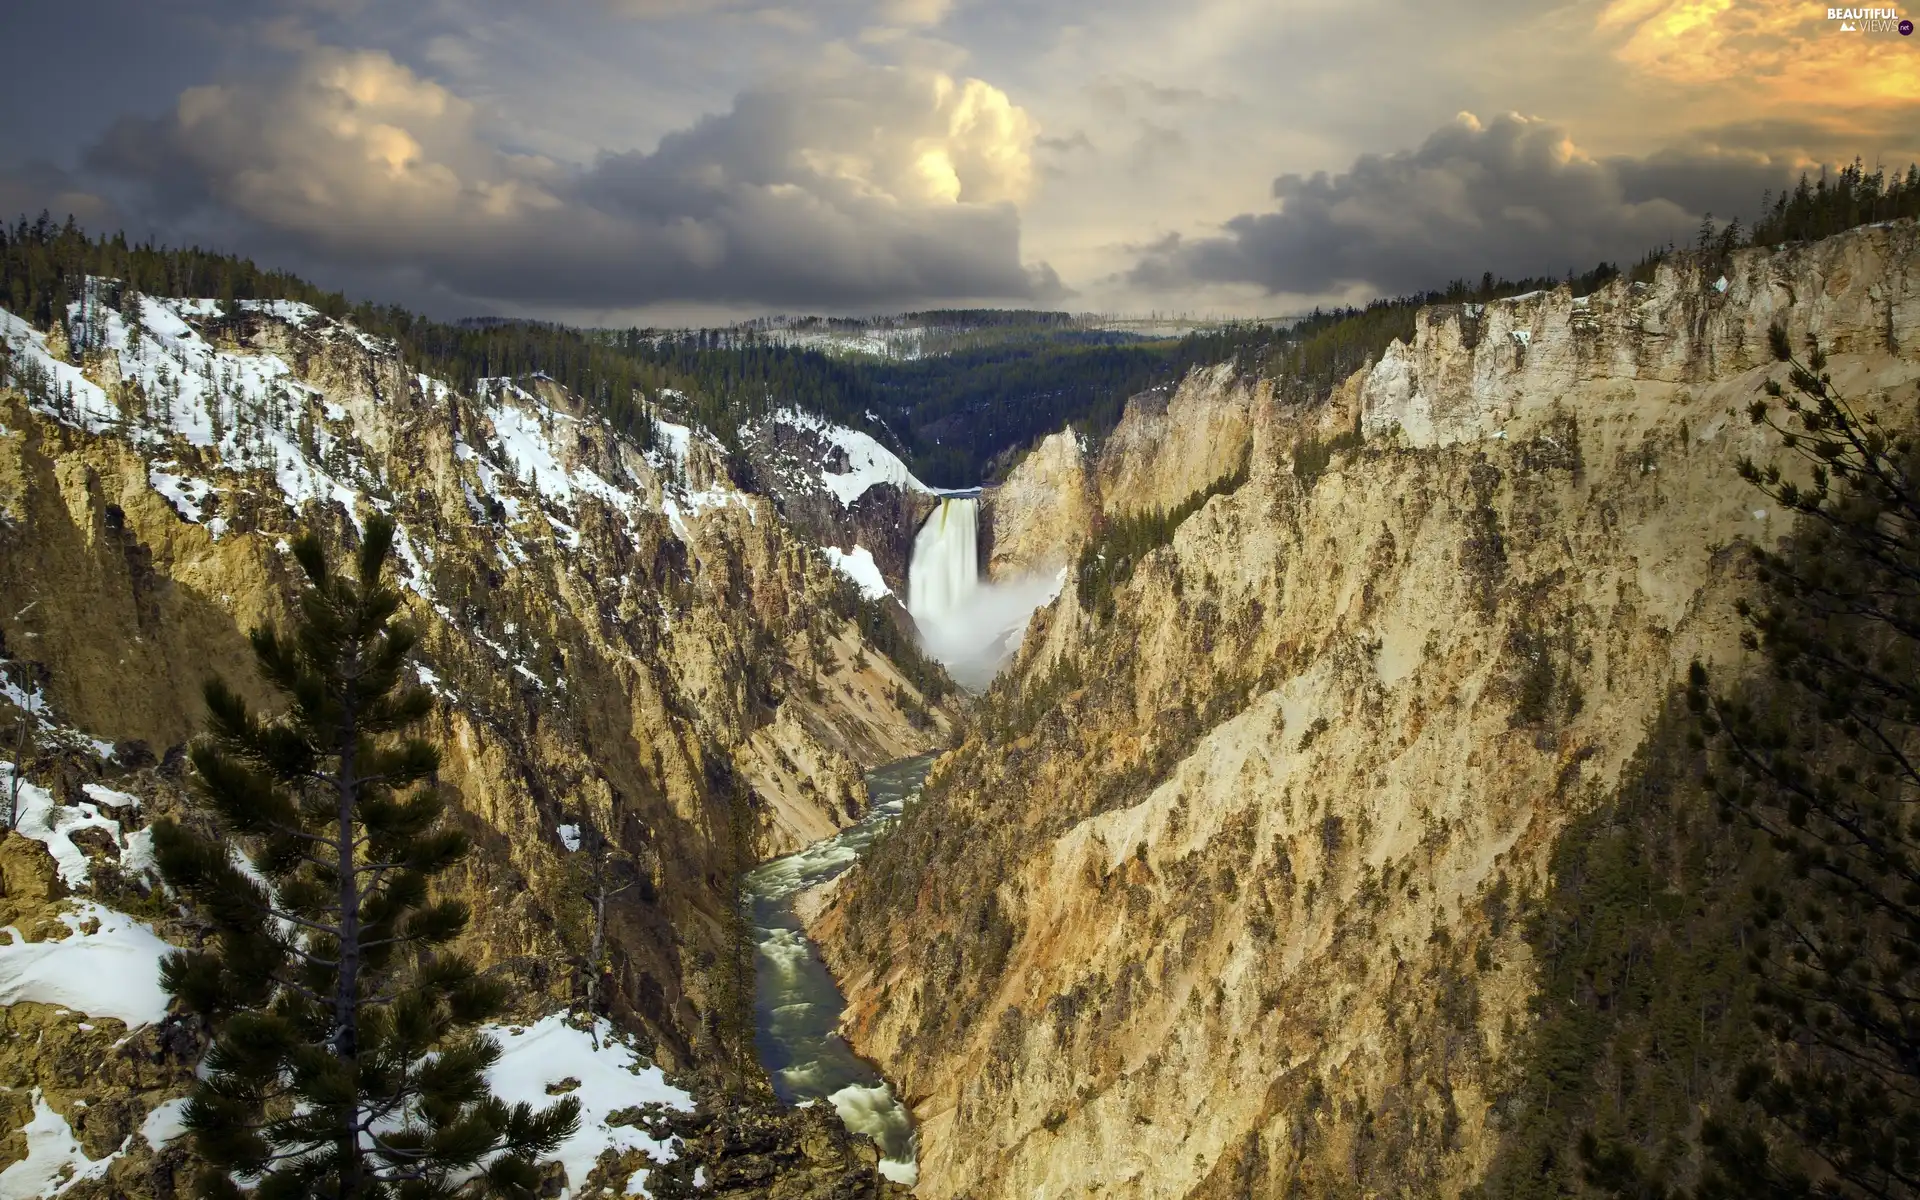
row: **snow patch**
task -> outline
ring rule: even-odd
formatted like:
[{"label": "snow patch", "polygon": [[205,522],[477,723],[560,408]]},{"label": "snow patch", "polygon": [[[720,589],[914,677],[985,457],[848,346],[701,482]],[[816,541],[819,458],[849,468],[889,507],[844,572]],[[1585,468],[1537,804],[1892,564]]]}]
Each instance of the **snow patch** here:
[{"label": "snow patch", "polygon": [[807,431],[845,452],[849,469],[843,473],[822,472],[821,482],[845,506],[849,506],[874,485],[890,483],[904,490],[933,494],[933,490],[913,476],[904,463],[887,448],[867,434],[830,423],[815,415],[789,408],[776,411],[771,418],[776,422]]},{"label": "snow patch", "polygon": [[119,808],[128,807],[136,809],[140,808],[142,803],[139,797],[112,789],[98,783],[89,783],[82,786],[82,791],[97,803],[110,808]]},{"label": "snow patch", "polygon": [[28,1001],[61,1006],[92,1017],[119,1019],[131,1029],[161,1021],[166,1015],[168,998],[159,981],[160,961],[172,948],[147,926],[122,913],[83,899],[58,918],[72,932],[63,940],[28,943],[16,926],[0,931],[9,941],[0,945],[0,1004],[8,1005]]},{"label": "snow patch", "polygon": [[122,873],[157,877],[158,869],[153,847],[153,831],[149,828],[140,830],[126,837],[121,856],[120,865]]},{"label": "snow patch", "polygon": [[673,459],[684,465],[688,460],[691,450],[692,431],[690,427],[656,419],[655,426],[656,438]]},{"label": "snow patch", "polygon": [[891,591],[870,551],[864,547],[856,545],[851,552],[844,552],[835,547],[823,547],[823,553],[834,567],[858,586],[863,596],[869,599],[876,599],[889,595]]},{"label": "snow patch", "polygon": [[46,348],[46,335],[34,330],[31,325],[9,312],[0,309],[0,340],[4,340],[11,353],[11,363],[4,381],[25,391],[34,409],[65,424],[93,433],[102,432],[119,421],[121,413],[107,398],[103,390],[86,378],[79,368],[53,357]]},{"label": "snow patch", "polygon": [[191,523],[202,523],[202,506],[218,489],[206,481],[190,477],[173,475],[161,469],[176,464],[150,464],[148,475],[150,484],[157,493],[166,498],[183,519]]},{"label": "snow patch", "polygon": [[493,1093],[510,1105],[521,1101],[541,1109],[558,1098],[546,1092],[549,1085],[572,1079],[580,1084],[566,1093],[580,1101],[580,1129],[554,1153],[568,1175],[569,1196],[579,1188],[604,1152],[640,1150],[657,1163],[670,1162],[678,1153],[671,1141],[657,1140],[636,1127],[608,1125],[607,1116],[626,1107],[657,1102],[679,1111],[693,1111],[691,1095],[667,1083],[660,1068],[644,1064],[630,1046],[615,1037],[611,1022],[599,1018],[591,1031],[570,1025],[562,1014],[553,1014],[530,1026],[485,1026],[485,1031],[502,1048],[502,1055],[487,1075]]},{"label": "snow patch", "polygon": [[[90,881],[90,859],[72,840],[72,834],[93,827],[107,831],[116,847],[123,847],[119,822],[103,815],[96,803],[83,801],[73,805],[56,804],[51,792],[22,778],[20,782],[19,801],[15,830],[24,836],[43,843],[55,860],[60,879],[69,889],[84,889]],[[0,798],[11,797],[16,768],[13,763],[0,762]]]},{"label": "snow patch", "polygon": [[319,312],[308,304],[296,301],[279,299],[275,300],[239,300],[239,310],[267,316],[297,326],[301,326],[320,317]]},{"label": "snow patch", "polygon": [[103,1178],[118,1152],[97,1160],[88,1159],[66,1120],[46,1102],[40,1089],[36,1087],[33,1091],[33,1116],[20,1130],[26,1134],[27,1156],[0,1172],[0,1196],[21,1200],[58,1196],[81,1183]]},{"label": "snow patch", "polygon": [[157,1150],[186,1131],[184,1116],[189,1098],[181,1097],[160,1103],[148,1114],[142,1126],[142,1136],[150,1147]]},{"label": "snow patch", "polygon": [[571,506],[573,494],[570,478],[556,456],[542,426],[537,418],[512,405],[501,405],[487,410],[500,443],[501,451],[511,465],[516,476],[556,503]]}]

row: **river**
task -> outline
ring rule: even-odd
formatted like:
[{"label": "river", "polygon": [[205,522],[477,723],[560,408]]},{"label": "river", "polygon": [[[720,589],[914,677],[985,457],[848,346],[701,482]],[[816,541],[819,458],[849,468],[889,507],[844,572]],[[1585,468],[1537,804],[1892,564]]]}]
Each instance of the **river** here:
[{"label": "river", "polygon": [[837,1031],[846,1000],[793,911],[793,898],[800,892],[840,875],[860,857],[883,827],[899,816],[908,800],[917,797],[933,756],[927,755],[888,764],[867,773],[870,809],[865,817],[842,832],[794,854],[762,864],[745,877],[746,905],[757,943],[755,1012],[757,1052],[780,1099],[793,1105],[828,1101],[850,1130],[872,1136],[882,1151],[881,1170],[888,1178],[910,1184],[916,1181],[915,1140],[910,1115],[872,1064],[857,1056]]}]

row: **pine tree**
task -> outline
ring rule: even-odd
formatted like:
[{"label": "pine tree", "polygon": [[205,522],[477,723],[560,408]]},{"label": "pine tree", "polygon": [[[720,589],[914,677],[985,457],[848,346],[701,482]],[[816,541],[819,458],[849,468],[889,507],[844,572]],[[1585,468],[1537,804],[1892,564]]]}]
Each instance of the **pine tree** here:
[{"label": "pine tree", "polygon": [[1714,225],[1712,215],[1709,211],[1703,217],[1697,232],[1695,249],[1697,257],[1704,261],[1714,244]]},{"label": "pine tree", "polygon": [[185,1116],[206,1169],[197,1188],[201,1197],[326,1197],[379,1200],[478,1195],[531,1196],[537,1159],[572,1134],[578,1105],[569,1098],[538,1112],[491,1096],[484,1077],[500,1051],[475,1025],[500,1010],[505,990],[446,947],[468,923],[464,904],[429,899],[429,882],[468,852],[465,836],[446,825],[434,786],[440,755],[430,743],[403,733],[430,711],[428,693],[400,682],[415,634],[393,621],[400,597],[382,578],[394,535],[391,519],[375,515],[367,521],[355,580],[335,574],[311,533],[292,548],[307,578],[296,625],[287,636],[269,626],[253,631],[252,644],[261,673],[288,701],[284,715],[263,720],[222,680],[208,683],[209,732],[191,749],[203,821],[155,823],[155,847],[163,876],[190,904],[209,932],[203,947],[169,955],[162,982],[187,1010],[210,1022],[215,1040]]},{"label": "pine tree", "polygon": [[1817,344],[1803,365],[1778,327],[1772,333],[1773,352],[1788,365],[1788,387],[1770,380],[1748,415],[1779,432],[1788,450],[1804,459],[1808,483],[1797,483],[1778,467],[1742,462],[1741,472],[1783,509],[1798,515],[1805,532],[1789,554],[1755,551],[1763,602],[1743,606],[1749,646],[1761,651],[1787,699],[1763,707],[1711,689],[1706,671],[1695,663],[1688,694],[1718,759],[1709,783],[1724,814],[1765,836],[1790,869],[1787,885],[1758,887],[1756,919],[1765,939],[1751,950],[1762,1026],[1774,1039],[1774,1053],[1744,1066],[1738,1093],[1757,1110],[1756,1120],[1710,1120],[1703,1135],[1711,1153],[1701,1197],[1807,1196],[1911,1197],[1920,1194],[1920,475],[1920,439],[1848,404],[1834,389]]},{"label": "pine tree", "polygon": [[585,942],[576,960],[586,1012],[601,1015],[611,999],[604,985],[609,969],[606,939],[609,901],[637,886],[641,879],[635,859],[606,837],[595,823],[587,821],[573,827],[568,862],[569,890],[585,909],[581,932]]}]

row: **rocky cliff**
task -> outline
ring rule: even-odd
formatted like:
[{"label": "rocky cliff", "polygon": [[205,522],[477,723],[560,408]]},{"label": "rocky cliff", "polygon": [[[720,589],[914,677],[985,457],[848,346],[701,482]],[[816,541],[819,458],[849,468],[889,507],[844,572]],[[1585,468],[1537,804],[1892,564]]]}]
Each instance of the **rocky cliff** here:
[{"label": "rocky cliff", "polygon": [[1151,391],[1131,401],[1121,422],[1101,446],[1097,474],[1102,512],[1117,514],[1168,509],[1235,469],[1248,444],[1257,396],[1249,381],[1238,377],[1232,362],[1192,372],[1168,395]]},{"label": "rocky cliff", "polygon": [[984,500],[993,536],[988,572],[996,581],[1052,573],[1071,563],[1102,519],[1157,510],[1167,511],[1240,467],[1252,444],[1254,411],[1266,395],[1258,381],[1241,377],[1230,362],[1192,372],[1175,386],[1134,396],[1116,428],[1095,447],[1072,429],[1045,436],[1017,462],[1004,482],[987,490]]},{"label": "rocky cliff", "polygon": [[[917,479],[893,453],[868,434],[837,426],[811,415],[787,408],[753,424],[744,432],[742,460],[751,472],[752,485],[766,492],[788,524],[822,546],[834,548],[838,561],[864,561],[856,571],[871,566],[873,573],[865,582],[870,594],[904,598],[915,531],[937,504],[933,491]],[[905,622],[905,612],[897,600],[888,605]]]},{"label": "rocky cliff", "polygon": [[[1109,618],[1081,610],[1073,588],[1036,617],[1018,661],[969,722],[962,745],[938,762],[925,798],[813,920],[850,998],[848,1034],[910,1098],[921,1128],[921,1194],[929,1197],[1453,1195],[1477,1179],[1494,1151],[1509,1059],[1527,1025],[1532,972],[1513,914],[1543,886],[1548,850],[1567,819],[1606,798],[1689,659],[1738,654],[1732,603],[1745,587],[1743,544],[1776,542],[1787,530],[1735,473],[1740,458],[1778,449],[1737,414],[1771,373],[1768,326],[1823,339],[1835,383],[1862,404],[1908,403],[1920,371],[1920,233],[1908,222],[1711,264],[1672,259],[1650,281],[1422,311],[1413,336],[1315,404],[1231,377],[1190,379],[1181,394],[1210,397],[1221,438],[1245,428],[1250,479],[1190,517],[1118,587]],[[1130,414],[1110,442],[1121,465],[1091,468],[1106,515],[1152,480],[1161,506],[1226,469],[1202,438],[1181,438],[1180,398]],[[1320,463],[1294,450],[1357,426],[1365,441]],[[1087,490],[1045,457],[1070,509]],[[1027,525],[1072,524],[1029,495]]]},{"label": "rocky cliff", "polygon": [[[583,826],[593,826],[632,860],[639,877],[609,913],[613,1013],[657,1064],[715,1085],[750,1062],[750,968],[732,886],[741,867],[839,829],[865,808],[862,768],[925,749],[950,718],[864,637],[855,587],[761,495],[742,490],[721,447],[662,412],[650,440],[623,433],[547,380],[488,380],[470,394],[408,371],[392,347],[299,305],[160,300],[98,284],[75,308],[72,345],[0,313],[16,390],[0,392],[0,648],[5,654],[4,752],[47,800],[0,848],[17,956],[1,966],[7,1028],[0,1169],[12,1187],[51,1161],[99,1195],[168,1195],[179,1150],[138,1135],[154,1107],[183,1088],[200,1050],[196,1033],[159,1014],[108,1016],[60,999],[45,962],[110,964],[136,989],[165,938],[190,937],[155,891],[141,839],[148,821],[181,805],[183,745],[199,726],[201,682],[218,672],[264,703],[244,636],[252,625],[286,617],[298,574],[286,547],[296,528],[315,527],[335,546],[351,545],[368,511],[393,513],[408,616],[423,632],[417,677],[439,699],[427,733],[445,749],[441,783],[478,847],[450,886],[474,907],[469,949],[480,964],[518,972],[525,1018],[568,1004],[586,931],[572,857]],[[92,960],[130,913],[140,955]],[[89,904],[111,916],[88,931]]]},{"label": "rocky cliff", "polygon": [[1017,465],[1004,482],[987,493],[984,507],[992,533],[991,553],[984,559],[988,575],[997,581],[1056,571],[1070,563],[1092,526],[1098,507],[1098,496],[1086,445],[1074,431],[1061,431],[1044,437]]}]

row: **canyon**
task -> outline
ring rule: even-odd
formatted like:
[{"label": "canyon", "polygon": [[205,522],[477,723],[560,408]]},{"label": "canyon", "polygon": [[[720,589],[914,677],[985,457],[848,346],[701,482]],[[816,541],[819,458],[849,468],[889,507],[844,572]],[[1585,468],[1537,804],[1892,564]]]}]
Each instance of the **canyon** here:
[{"label": "canyon", "polygon": [[1767,348],[1770,326],[1826,346],[1833,383],[1866,411],[1911,413],[1920,367],[1920,236],[1903,221],[1800,246],[1665,261],[1649,279],[1419,310],[1413,335],[1319,398],[1217,366],[1139,400],[1097,448],[1062,433],[1042,442],[987,499],[994,524],[992,570],[1012,574],[1071,561],[1121,515],[1169,507],[1246,463],[1247,481],[1209,499],[1096,604],[1073,585],[1035,617],[1017,657],[968,718],[916,804],[860,865],[803,908],[848,996],[847,1035],[907,1097],[919,1128],[923,1197],[1460,1195],[1480,1178],[1497,1150],[1534,976],[1515,913],[1544,890],[1555,836],[1610,794],[1690,662],[1741,663],[1735,602],[1750,584],[1745,544],[1776,545],[1790,527],[1737,473],[1742,459],[1775,460],[1779,442],[1744,416],[1763,381],[1782,372]]},{"label": "canyon", "polygon": [[[1920,377],[1920,230],[1905,220],[1787,247],[1667,257],[1640,278],[1420,309],[1355,372],[1317,389],[1236,351],[1131,397],[1112,429],[1070,424],[1008,451],[980,487],[930,487],[870,411],[863,429],[772,397],[722,437],[700,426],[690,396],[658,386],[632,422],[540,373],[451,381],[416,370],[398,344],[296,301],[160,298],[96,277],[50,329],[0,311],[11,388],[0,389],[0,722],[24,814],[0,847],[0,1194],[169,1198],[189,1165],[177,1118],[206,1039],[150,986],[88,990],[71,964],[113,961],[129,981],[200,931],[152,876],[150,822],[188,811],[202,683],[215,673],[266,704],[245,635],[292,613],[299,529],[346,551],[376,510],[399,522],[398,568],[447,796],[477,849],[444,884],[475,913],[462,948],[518,985],[503,1040],[537,1049],[516,1060],[533,1094],[608,1094],[550,1176],[551,1195],[1002,1198],[1466,1195],[1485,1178],[1510,1129],[1538,977],[1523,927],[1564,830],[1617,794],[1690,662],[1743,666],[1736,602],[1753,586],[1747,547],[1778,545],[1793,529],[1738,473],[1781,447],[1744,409],[1778,366],[1767,331],[1821,341],[1835,386],[1867,410],[1912,416]],[[589,964],[586,875],[608,862],[629,882],[609,904],[605,960]],[[583,981],[600,967],[609,986],[589,1013]]]},{"label": "canyon", "polygon": [[[634,1052],[708,1098],[765,1085],[752,1061],[751,958],[733,882],[751,864],[831,835],[866,811],[864,768],[931,748],[952,721],[951,702],[925,695],[864,632],[892,621],[764,496],[739,490],[714,439],[660,413],[646,439],[618,430],[550,379],[491,379],[468,391],[408,370],[395,347],[300,304],[177,300],[108,291],[101,280],[52,336],[0,313],[18,390],[0,392],[0,586],[9,750],[41,804],[0,851],[14,948],[47,964],[92,962],[123,917],[90,934],[74,912],[134,913],[144,954],[115,967],[129,989],[152,991],[158,952],[195,934],[151,879],[150,821],[186,811],[184,745],[201,724],[200,686],[217,673],[256,703],[272,704],[253,666],[246,631],[288,618],[298,576],[287,542],[301,528],[348,547],[370,511],[395,517],[405,618],[421,633],[414,674],[436,701],[425,733],[445,749],[439,784],[477,848],[445,886],[475,914],[463,944],[480,967],[512,972],[524,1023],[579,1002],[584,970],[605,970],[607,1014],[631,1036]],[[163,1012],[92,1014],[43,969],[7,967],[0,1161],[71,1183],[62,1196],[172,1196],[185,1146],[154,1131],[155,1113],[174,1111],[203,1047],[196,1029]],[[768,1147],[790,1143],[794,1195],[805,1194],[809,1153],[824,1177],[876,1180],[873,1153],[802,1113],[792,1131],[740,1107]],[[590,922],[581,886],[583,836],[631,875],[609,906],[605,963],[584,966]],[[903,466],[862,477],[840,462],[790,486],[846,502],[901,503]],[[690,1150],[664,1168],[630,1146],[597,1165],[598,1179],[664,1172],[729,1174]],[[679,1145],[725,1142],[723,1131],[688,1128]],[[628,1135],[602,1121],[586,1131],[617,1148]]]}]

